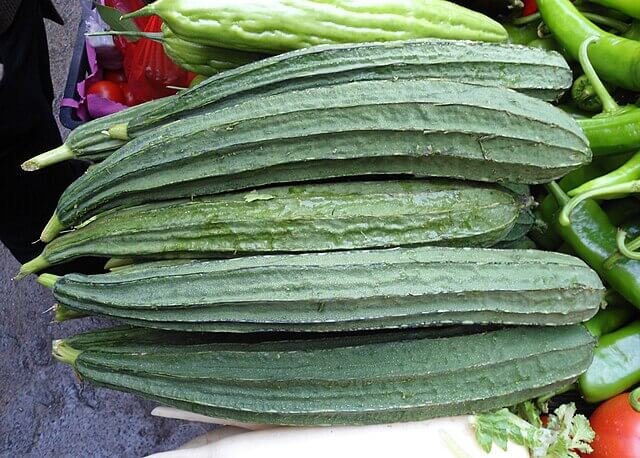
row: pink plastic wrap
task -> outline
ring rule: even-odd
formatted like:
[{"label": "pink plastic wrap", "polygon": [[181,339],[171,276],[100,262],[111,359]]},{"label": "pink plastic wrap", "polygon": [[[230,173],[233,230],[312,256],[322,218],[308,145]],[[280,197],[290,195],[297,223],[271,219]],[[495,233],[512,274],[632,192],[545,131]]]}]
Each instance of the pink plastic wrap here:
[{"label": "pink plastic wrap", "polygon": [[[84,121],[108,115],[125,109],[128,106],[114,102],[96,95],[92,94],[87,97],[86,93],[89,86],[103,79],[103,72],[102,68],[112,68],[113,60],[110,60],[110,64],[105,67],[102,61],[98,62],[98,57],[96,49],[91,43],[91,40],[85,40],[89,72],[85,79],[77,84],[77,90],[80,100],[66,98],[61,101],[60,105],[75,108],[77,117],[81,120]],[[101,42],[100,46],[104,49],[105,43]],[[97,13],[94,9],[91,13],[97,15]],[[111,37],[107,37],[113,43]],[[113,47],[116,53],[119,51]]]}]

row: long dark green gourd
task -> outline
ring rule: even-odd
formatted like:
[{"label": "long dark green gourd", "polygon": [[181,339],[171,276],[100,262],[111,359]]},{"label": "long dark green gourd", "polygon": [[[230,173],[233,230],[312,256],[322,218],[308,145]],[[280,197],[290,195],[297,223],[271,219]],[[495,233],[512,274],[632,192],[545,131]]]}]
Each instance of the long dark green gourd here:
[{"label": "long dark green gourd", "polygon": [[579,259],[566,255],[533,251],[425,247],[286,255],[271,255],[209,261],[168,261],[128,267],[107,274],[90,276],[73,274],[60,277],[43,273],[38,280],[52,289],[57,301],[70,310],[113,317],[130,324],[165,329],[217,332],[304,331],[333,332],[463,323],[488,324],[556,325],[579,323],[588,319],[596,313],[603,299],[604,289],[597,275]]},{"label": "long dark green gourd", "polygon": [[63,228],[77,225],[94,215],[114,207],[128,207],[150,201],[206,195],[273,184],[353,176],[407,174],[419,177],[432,176],[495,182],[538,183],[552,180],[588,162],[591,154],[582,131],[570,116],[549,104],[504,88],[470,85],[442,80],[368,81],[316,88],[252,99],[234,107],[168,124],[132,141],[72,184],[61,197],[54,216],[43,232],[42,241],[51,241]]},{"label": "long dark green gourd", "polygon": [[[572,85],[572,72],[560,54],[535,48],[500,44],[465,41],[435,40],[414,40],[397,42],[317,46],[276,56],[216,75],[196,87],[172,97],[144,104],[114,115],[89,122],[74,130],[63,146],[26,162],[23,167],[31,171],[70,158],[103,160],[123,143],[115,138],[127,140],[173,120],[239,103],[244,100],[263,94],[277,93],[344,82],[378,79],[415,79],[431,77],[445,78],[461,82],[505,86],[545,100],[555,100]],[[104,135],[107,130],[111,130],[114,139]]]},{"label": "long dark green gourd", "polygon": [[98,385],[139,395],[163,404],[223,419],[265,424],[298,425],[372,424],[411,421],[445,416],[475,413],[505,407],[552,392],[574,381],[591,364],[594,339],[583,326],[513,328],[461,336],[430,338],[417,330],[387,335],[363,335],[346,338],[264,342],[252,344],[232,343],[200,343],[197,337],[190,335],[191,342],[172,343],[172,333],[152,335],[145,333],[137,340],[137,330],[130,330],[128,337],[106,336],[104,343],[85,334],[85,344],[71,339],[53,342],[53,353],[56,358],[71,365],[80,378]]},{"label": "long dark green gourd", "polygon": [[205,198],[157,203],[106,212],[82,227],[61,236],[46,245],[42,254],[22,267],[19,277],[44,269],[48,266],[83,256],[125,257],[142,259],[175,258],[202,258],[222,256],[239,256],[255,253],[328,251],[353,249],[427,245],[488,247],[506,238],[520,217],[521,197],[504,188],[481,183],[435,179],[420,180],[357,182],[287,186],[263,189],[258,192],[226,194]]},{"label": "long dark green gourd", "polygon": [[235,104],[259,94],[272,94],[342,83],[367,80],[441,78],[460,82],[507,87],[543,100],[555,100],[572,85],[572,72],[561,54],[536,48],[505,44],[452,40],[410,40],[396,42],[317,46],[271,57],[209,78],[197,87],[178,95],[177,99],[155,108],[111,130],[116,137],[125,139],[134,138],[161,124],[190,115]]}]

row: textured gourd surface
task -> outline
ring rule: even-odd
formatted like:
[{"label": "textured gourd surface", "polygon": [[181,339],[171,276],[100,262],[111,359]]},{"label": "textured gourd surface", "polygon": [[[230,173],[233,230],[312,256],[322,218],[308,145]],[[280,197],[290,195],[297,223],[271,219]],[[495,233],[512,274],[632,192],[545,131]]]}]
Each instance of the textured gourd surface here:
[{"label": "textured gourd surface", "polygon": [[126,207],[148,201],[211,194],[270,184],[376,174],[402,174],[523,183],[539,183],[557,178],[589,161],[591,154],[583,134],[572,117],[552,105],[504,88],[469,85],[443,80],[402,80],[398,81],[368,81],[316,88],[252,99],[234,107],[168,124],[133,140],[71,185],[62,195],[56,213],[63,226],[75,225],[92,215],[113,207]]},{"label": "textured gourd surface", "polygon": [[414,245],[490,246],[505,238],[520,218],[520,198],[503,188],[480,183],[434,179],[426,180],[334,183],[266,188],[258,192],[229,194],[192,200],[150,204],[105,213],[81,228],[58,237],[45,246],[43,255],[49,263],[61,262],[78,256],[159,257],[213,257],[217,255],[240,255],[252,253],[323,251]]},{"label": "textured gourd surface", "polygon": [[91,340],[91,336],[54,345],[54,352],[75,354],[70,359],[81,378],[103,386],[138,394],[165,404],[216,417],[260,423],[297,425],[356,424],[388,423],[478,412],[512,405],[552,391],[576,379],[591,363],[594,340],[582,325],[550,327],[513,328],[468,335],[430,338],[419,331],[395,334],[285,342],[241,343],[199,343],[195,336],[191,342],[171,343],[171,334],[150,334],[140,342],[135,340],[138,330],[124,337]]},{"label": "textured gourd surface", "polygon": [[339,331],[456,323],[497,324],[558,325],[582,322],[596,313],[603,299],[603,286],[597,275],[579,259],[565,255],[529,250],[504,250],[424,247],[289,255],[252,256],[244,258],[204,261],[161,262],[135,266],[107,274],[90,276],[71,274],[60,278],[52,288],[58,302],[73,310],[110,316],[137,325],[180,330],[240,332],[263,331]]},{"label": "textured gourd surface", "polygon": [[162,104],[129,117],[128,132],[133,138],[157,125],[189,115],[236,104],[259,95],[265,95],[349,82],[373,80],[439,78],[462,82],[507,87],[546,100],[555,100],[572,85],[572,72],[561,54],[536,48],[515,45],[453,40],[408,40],[395,42],[316,46],[278,55],[219,74],[202,83],[196,88],[179,94]]}]

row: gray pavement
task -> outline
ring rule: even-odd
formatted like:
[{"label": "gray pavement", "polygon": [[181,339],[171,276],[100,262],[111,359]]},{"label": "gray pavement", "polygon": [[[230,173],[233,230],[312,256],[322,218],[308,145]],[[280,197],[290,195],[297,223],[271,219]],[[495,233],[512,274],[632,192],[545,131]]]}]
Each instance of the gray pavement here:
[{"label": "gray pavement", "polygon": [[[51,341],[80,331],[107,325],[107,322],[93,319],[57,324],[51,322],[51,313],[46,312],[53,303],[53,296],[31,278],[18,282],[11,281],[20,266],[0,244],[0,457],[136,457],[171,448],[206,430],[206,426],[150,417],[149,413],[155,404],[125,394],[93,387],[78,380],[70,367],[53,361],[51,357]],[[60,92],[64,87],[79,18],[79,0],[54,0],[66,22],[64,27],[51,23],[47,25],[50,46],[52,77],[55,88]],[[57,93],[55,110],[56,114],[61,93]]]}]

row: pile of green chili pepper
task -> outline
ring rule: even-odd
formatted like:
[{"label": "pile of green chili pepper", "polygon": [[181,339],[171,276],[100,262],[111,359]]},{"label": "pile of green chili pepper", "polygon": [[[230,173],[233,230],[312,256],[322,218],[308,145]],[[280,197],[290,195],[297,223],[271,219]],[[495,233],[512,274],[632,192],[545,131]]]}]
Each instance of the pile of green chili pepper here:
[{"label": "pile of green chili pepper", "polygon": [[610,289],[606,299],[607,305],[585,325],[599,341],[592,366],[579,380],[578,386],[587,402],[600,402],[620,394],[640,384],[640,264],[640,162],[640,107],[632,103],[640,90],[640,0],[538,0],[525,2],[525,15],[512,21],[506,27],[513,42],[554,49],[562,53],[576,70],[572,90],[561,103],[575,116],[590,143],[594,158],[593,163],[569,174],[557,183],[547,185],[539,200],[540,204],[536,210],[537,222],[530,235],[539,248],[570,253],[579,256],[598,272]]}]

